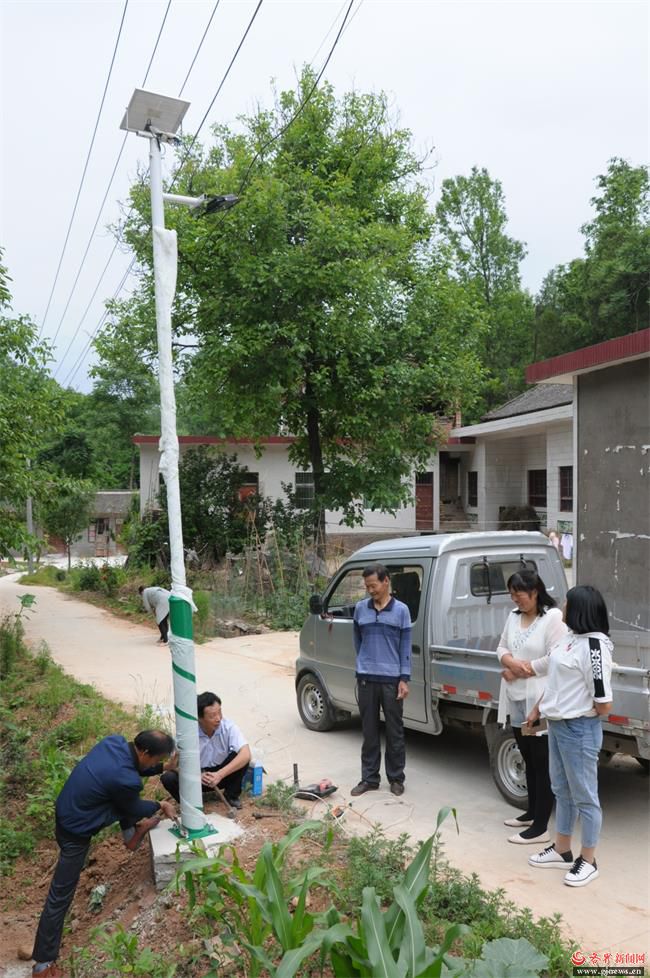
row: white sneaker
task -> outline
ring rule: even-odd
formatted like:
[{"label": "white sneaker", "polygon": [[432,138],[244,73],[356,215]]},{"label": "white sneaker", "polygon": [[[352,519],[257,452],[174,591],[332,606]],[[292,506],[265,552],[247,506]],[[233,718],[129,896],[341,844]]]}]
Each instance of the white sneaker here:
[{"label": "white sneaker", "polygon": [[600,876],[595,862],[592,864],[588,862],[581,856],[576,859],[572,868],[564,878],[564,883],[569,886],[578,887],[585,886]]},{"label": "white sneaker", "polygon": [[516,817],[504,820],[503,824],[508,827],[523,828],[531,826],[533,824],[532,820],[521,819]]},{"label": "white sneaker", "polygon": [[550,837],[547,832],[537,836],[529,838],[524,837],[519,833],[508,838],[508,842],[516,844],[538,844],[548,842],[550,841]]},{"label": "white sneaker", "polygon": [[540,868],[555,868],[564,869],[573,862],[573,856],[571,851],[561,854],[556,851],[554,843],[540,852],[529,857],[528,862],[530,865]]}]

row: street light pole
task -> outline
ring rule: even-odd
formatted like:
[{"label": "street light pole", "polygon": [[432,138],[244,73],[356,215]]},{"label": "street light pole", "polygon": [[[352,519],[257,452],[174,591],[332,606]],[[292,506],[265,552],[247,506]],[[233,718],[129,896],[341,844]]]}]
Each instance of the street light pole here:
[{"label": "street light pole", "polygon": [[203,815],[198,725],[195,663],[192,622],[192,592],[186,585],[179,480],[179,446],[177,433],[172,351],[171,312],[176,285],[177,253],[176,231],[165,229],[160,142],[177,142],[175,134],[189,105],[187,102],[136,90],[120,127],[149,139],[151,213],[161,416],[160,469],[166,483],[172,586],[170,600],[170,626],[169,645],[172,661],[176,730],[179,753],[179,782],[182,826],[185,834],[191,838],[214,833]]},{"label": "street light pole", "polygon": [[206,821],[203,814],[198,729],[196,679],[192,619],[193,602],[191,590],[186,586],[179,477],[179,445],[177,433],[171,334],[171,305],[176,283],[176,233],[165,229],[160,142],[156,134],[152,134],[149,141],[151,210],[161,417],[160,466],[166,485],[172,586],[170,601],[170,633],[169,642],[172,659],[176,726],[179,749],[179,778],[182,826],[193,837],[205,831]]}]

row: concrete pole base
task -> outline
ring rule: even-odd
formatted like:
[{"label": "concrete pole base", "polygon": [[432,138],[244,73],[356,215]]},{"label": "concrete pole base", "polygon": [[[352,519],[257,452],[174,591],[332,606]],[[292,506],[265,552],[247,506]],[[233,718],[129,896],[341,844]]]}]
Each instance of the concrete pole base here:
[{"label": "concrete pole base", "polygon": [[156,889],[163,890],[175,876],[179,866],[176,855],[177,846],[180,847],[181,858],[194,858],[194,854],[190,851],[190,845],[199,845],[207,857],[216,855],[220,846],[233,840],[244,834],[244,830],[234,821],[215,814],[208,814],[205,819],[214,831],[192,841],[181,839],[173,832],[174,824],[171,820],[162,820],[149,834],[153,876]]}]

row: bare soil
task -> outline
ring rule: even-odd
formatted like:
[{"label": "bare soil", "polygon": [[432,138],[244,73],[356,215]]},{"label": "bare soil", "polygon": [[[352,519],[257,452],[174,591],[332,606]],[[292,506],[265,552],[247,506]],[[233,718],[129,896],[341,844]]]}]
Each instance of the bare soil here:
[{"label": "bare soil", "polygon": [[[92,934],[101,924],[113,928],[119,925],[140,936],[140,944],[161,953],[168,951],[172,961],[180,944],[192,944],[192,935],[183,911],[186,903],[185,893],[169,889],[159,893],[154,886],[149,844],[147,839],[134,854],[124,848],[121,836],[118,832],[93,844],[69,914],[59,962],[64,966],[76,948],[88,947],[92,942]],[[41,843],[32,857],[18,859],[12,876],[3,878],[0,896],[0,975],[23,974],[15,967],[29,958],[38,921],[57,859],[58,849],[53,839]],[[252,813],[261,811],[250,798],[244,798],[237,820],[246,832],[236,843],[239,860],[248,870],[253,866],[264,843],[282,838],[289,828],[289,816],[268,814],[257,820]],[[291,861],[313,859],[315,842],[302,838],[296,844]],[[106,885],[106,895],[98,910],[91,907],[91,895],[94,887]],[[198,978],[210,969],[205,958],[203,964],[199,963],[183,973],[189,978]],[[218,802],[205,802],[206,812],[221,810]],[[30,966],[26,964],[24,974],[30,974]]]}]

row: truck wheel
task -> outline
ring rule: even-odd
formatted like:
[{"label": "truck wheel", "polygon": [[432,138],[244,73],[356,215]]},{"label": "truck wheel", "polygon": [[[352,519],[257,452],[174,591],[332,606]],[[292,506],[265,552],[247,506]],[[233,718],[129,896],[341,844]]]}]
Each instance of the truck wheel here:
[{"label": "truck wheel", "polygon": [[490,765],[493,778],[499,791],[510,804],[522,809],[526,809],[527,799],[527,791],[524,761],[520,753],[511,730],[505,729],[498,729],[490,745]]},{"label": "truck wheel", "polygon": [[305,674],[299,681],[297,688],[297,701],[299,713],[304,724],[308,729],[321,732],[329,730],[333,727],[334,721],[332,710],[326,691],[318,678],[312,674]]},{"label": "truck wheel", "polygon": [[647,758],[639,757],[634,758],[647,774],[650,772],[650,760]]}]

